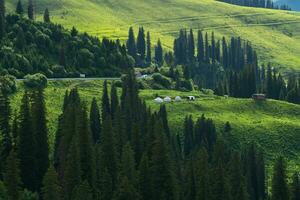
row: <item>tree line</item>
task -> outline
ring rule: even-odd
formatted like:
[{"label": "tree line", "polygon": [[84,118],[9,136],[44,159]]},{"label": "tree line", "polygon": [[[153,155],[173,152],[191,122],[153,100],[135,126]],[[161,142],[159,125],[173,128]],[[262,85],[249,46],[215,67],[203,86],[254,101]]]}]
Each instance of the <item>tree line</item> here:
[{"label": "tree line", "polygon": [[[18,115],[10,113],[9,97],[0,93],[0,109],[6,112],[0,112],[1,148],[1,160],[0,195],[2,199],[21,200],[35,200],[39,198],[46,200],[57,200],[61,199],[72,200],[87,199],[124,200],[143,199],[174,200],[178,199],[229,200],[262,200],[266,199],[277,200],[294,200],[299,199],[299,175],[295,173],[290,184],[287,180],[286,162],[282,157],[278,158],[274,165],[270,194],[267,189],[267,173],[263,154],[253,144],[241,150],[231,148],[226,139],[233,131],[229,122],[224,125],[224,130],[218,131],[212,119],[208,119],[204,115],[195,121],[191,116],[187,116],[183,123],[182,133],[178,135],[172,133],[168,120],[168,114],[166,106],[162,105],[158,111],[152,112],[138,94],[137,82],[134,73],[130,72],[124,79],[120,97],[116,85],[104,82],[100,106],[95,97],[88,108],[86,104],[81,98],[76,88],[66,92],[55,138],[54,145],[50,144],[47,125],[47,112],[43,90],[29,90],[24,92]],[[48,156],[53,145],[53,158]]]},{"label": "tree line", "polygon": [[[154,62],[156,67],[155,72],[159,72],[162,65],[169,67],[167,74],[161,70],[163,74],[175,82],[175,89],[182,89],[193,88],[190,85],[190,78],[200,88],[206,88],[213,89],[218,96],[229,95],[233,97],[244,98],[248,98],[257,93],[264,93],[270,98],[280,100],[284,100],[293,103],[300,104],[300,79],[295,75],[289,75],[287,80],[269,63],[267,66],[263,65],[259,66],[258,61],[258,55],[249,41],[242,40],[240,37],[232,37],[229,41],[224,37],[217,39],[214,33],[203,33],[200,29],[195,37],[194,36],[194,32],[191,28],[189,31],[185,30],[180,30],[179,35],[174,41],[173,52],[162,52],[160,39],[156,48],[161,50],[156,50]],[[144,29],[139,27],[138,41],[144,41],[137,43],[148,45],[148,47],[143,49],[150,49],[148,54],[151,55],[151,46],[150,42],[145,42],[145,37],[143,33]],[[134,39],[133,29],[130,27],[130,36],[127,42],[127,47],[129,53],[130,51],[129,46],[134,46]],[[150,33],[148,32],[148,38],[150,38]],[[143,52],[141,55],[145,55]]]},{"label": "tree line", "polygon": [[118,41],[114,41],[104,38],[100,41],[97,37],[91,36],[86,33],[80,33],[73,27],[70,31],[65,29],[60,25],[51,23],[50,14],[48,9],[45,10],[44,18],[44,22],[35,22],[35,12],[32,0],[28,4],[28,16],[26,17],[23,5],[21,0],[18,1],[15,14],[6,14],[4,0],[0,0],[0,54],[1,58],[0,63],[0,74],[10,74],[22,79],[26,74],[42,73],[49,77],[78,77],[82,73],[92,77],[102,76],[119,76],[125,71],[134,65],[133,59],[127,55],[126,47]]},{"label": "tree line", "polygon": [[265,8],[272,9],[288,10],[292,10],[291,9],[287,4],[277,5],[276,4],[273,0],[219,0],[219,1],[228,3],[242,6],[253,7]]}]

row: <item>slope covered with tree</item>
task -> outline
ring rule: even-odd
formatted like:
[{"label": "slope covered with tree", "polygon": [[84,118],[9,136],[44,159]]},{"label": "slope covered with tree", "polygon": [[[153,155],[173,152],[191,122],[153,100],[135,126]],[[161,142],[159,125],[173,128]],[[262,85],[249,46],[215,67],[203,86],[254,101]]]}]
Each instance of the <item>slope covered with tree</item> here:
[{"label": "slope covered with tree", "polygon": [[[36,3],[37,19],[43,20],[44,10],[48,8],[53,21],[62,24],[70,29],[75,26],[81,31],[85,31],[90,34],[101,37],[105,36],[114,39],[119,38],[124,41],[127,37],[128,33],[128,27],[133,26],[136,31],[141,26],[150,31],[153,37],[153,47],[159,37],[160,38],[164,48],[172,48],[174,38],[177,37],[178,30],[184,28],[211,32],[215,32],[216,38],[238,36],[245,40],[249,40],[258,52],[260,62],[265,63],[271,62],[285,71],[291,71],[299,69],[300,40],[299,39],[300,26],[299,22],[300,18],[299,13],[266,9],[241,7],[212,0],[182,0],[169,1],[159,0],[146,1],[132,0],[121,1],[111,0],[107,1],[101,0],[94,1],[72,0],[65,1],[53,0],[41,0]],[[8,2],[8,10],[15,11],[16,0]]]}]

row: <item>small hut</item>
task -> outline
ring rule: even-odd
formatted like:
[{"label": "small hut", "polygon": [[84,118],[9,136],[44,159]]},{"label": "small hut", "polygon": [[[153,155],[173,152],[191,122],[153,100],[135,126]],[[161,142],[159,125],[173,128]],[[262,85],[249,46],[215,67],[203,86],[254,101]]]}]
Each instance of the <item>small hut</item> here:
[{"label": "small hut", "polygon": [[253,100],[256,101],[265,101],[267,98],[265,94],[253,94],[252,97]]}]

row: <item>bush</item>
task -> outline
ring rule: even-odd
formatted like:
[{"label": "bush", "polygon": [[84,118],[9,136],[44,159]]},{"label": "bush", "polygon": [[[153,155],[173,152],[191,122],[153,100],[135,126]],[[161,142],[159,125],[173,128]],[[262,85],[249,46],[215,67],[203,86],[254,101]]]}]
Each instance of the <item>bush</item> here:
[{"label": "bush", "polygon": [[42,89],[46,87],[47,87],[47,77],[45,75],[38,73],[37,74],[31,75],[26,75],[25,77],[24,84],[27,88],[34,89]]},{"label": "bush", "polygon": [[152,75],[153,80],[155,84],[158,84],[162,86],[167,89],[170,89],[171,87],[171,80],[168,78],[158,73],[156,73]]},{"label": "bush", "polygon": [[14,76],[8,75],[3,75],[5,76],[0,76],[0,88],[2,92],[6,94],[10,94],[15,92],[17,88],[16,83],[16,78]]}]

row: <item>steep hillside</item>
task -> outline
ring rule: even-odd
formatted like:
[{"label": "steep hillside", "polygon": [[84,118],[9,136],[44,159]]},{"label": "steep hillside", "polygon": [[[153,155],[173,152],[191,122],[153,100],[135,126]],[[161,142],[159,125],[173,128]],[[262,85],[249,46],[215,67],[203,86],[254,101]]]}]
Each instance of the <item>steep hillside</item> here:
[{"label": "steep hillside", "polygon": [[[256,103],[248,99],[243,99],[225,98],[209,95],[200,94],[199,92],[181,92],[169,90],[141,90],[140,94],[142,98],[146,100],[147,104],[154,110],[158,109],[159,105],[155,104],[153,100],[156,95],[174,97],[178,95],[182,97],[194,94],[197,98],[195,102],[189,102],[185,101],[167,104],[168,115],[169,115],[171,129],[173,133],[179,133],[183,125],[183,120],[185,116],[192,115],[195,120],[203,114],[207,117],[211,118],[216,122],[219,133],[223,129],[224,125],[228,120],[232,124],[233,130],[229,139],[232,145],[238,147],[242,144],[254,142],[265,151],[268,159],[272,159],[275,155],[282,154],[290,160],[290,162],[295,163],[299,161],[300,151],[299,142],[300,144],[300,106],[279,101],[269,100],[266,102]],[[51,81],[45,92],[48,118],[48,123],[50,134],[50,142],[53,146],[58,117],[61,113],[61,111],[65,90],[75,87],[78,87],[80,95],[89,105],[93,97],[96,97],[99,103],[102,95],[102,87],[103,81]],[[23,92],[23,86],[19,81],[19,92],[12,97],[12,101],[13,109],[18,109]]]},{"label": "steep hillside", "polygon": [[[158,37],[162,39],[165,48],[171,48],[173,43],[174,36],[176,36],[179,29],[184,28],[202,29],[205,31],[215,31],[218,38],[224,35],[228,37],[235,36],[240,36],[244,39],[250,40],[260,53],[261,62],[271,62],[277,64],[285,71],[300,71],[300,13],[265,9],[241,7],[210,0],[150,0],[146,1],[136,0],[51,0],[40,0],[36,1],[38,13],[38,19],[41,19],[42,12],[47,6],[50,10],[54,22],[60,23],[70,28],[74,25],[83,31],[96,35],[100,37],[105,36],[112,38],[126,39],[129,26],[139,27],[143,26],[153,34],[153,44]],[[7,4],[10,10],[14,9],[15,0]]]}]

